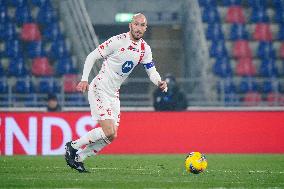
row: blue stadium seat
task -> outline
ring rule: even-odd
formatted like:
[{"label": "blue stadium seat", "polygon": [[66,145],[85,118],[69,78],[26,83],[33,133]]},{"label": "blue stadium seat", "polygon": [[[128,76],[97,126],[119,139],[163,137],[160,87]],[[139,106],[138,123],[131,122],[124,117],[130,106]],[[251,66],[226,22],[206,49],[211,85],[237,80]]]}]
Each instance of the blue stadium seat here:
[{"label": "blue stadium seat", "polygon": [[1,58],[0,61],[0,76],[6,75],[5,74],[5,72],[1,62]]},{"label": "blue stadium seat", "polygon": [[258,86],[257,82],[256,82],[254,77],[243,77],[241,80],[241,81],[238,88],[238,92],[242,93],[253,92],[257,92],[258,90]]},{"label": "blue stadium seat", "polygon": [[7,6],[5,5],[0,5],[0,24],[2,24],[6,23],[10,21],[10,19],[8,15]]},{"label": "blue stadium seat", "polygon": [[275,63],[275,59],[271,58],[266,58],[268,59],[262,59],[261,66],[260,64],[259,72],[260,76],[265,77],[278,77],[278,70]]},{"label": "blue stadium seat", "polygon": [[227,51],[224,40],[219,40],[215,41],[212,41],[210,49],[210,53],[209,51],[211,57],[221,58],[222,57],[227,57],[228,54]]},{"label": "blue stadium seat", "polygon": [[223,6],[232,6],[236,5],[240,6],[241,4],[241,0],[222,0]]},{"label": "blue stadium seat", "polygon": [[33,20],[31,15],[31,11],[29,6],[27,5],[23,5],[25,6],[19,6],[16,8],[15,17],[16,23],[21,25],[25,23],[31,23]]},{"label": "blue stadium seat", "polygon": [[248,0],[248,4],[249,6],[254,8],[263,7],[267,7],[267,0]]},{"label": "blue stadium seat", "polygon": [[0,24],[0,30],[1,34],[0,35],[1,39],[6,40],[11,40],[16,39],[18,34],[17,34],[16,30],[16,26],[11,22],[5,22],[7,23]]},{"label": "blue stadium seat", "polygon": [[10,61],[8,68],[8,75],[12,76],[21,77],[28,75],[28,70],[27,70],[25,65],[24,60],[23,58],[11,58]]},{"label": "blue stadium seat", "polygon": [[272,4],[274,8],[282,7],[283,9],[284,5],[284,1],[282,0],[272,0]]},{"label": "blue stadium seat", "polygon": [[272,81],[268,80],[264,80],[266,81],[263,81],[260,88],[261,88],[261,91],[260,92],[267,94],[275,90],[273,86]]},{"label": "blue stadium seat", "polygon": [[279,82],[277,85],[278,92],[282,93],[283,95],[284,93],[284,82]]},{"label": "blue stadium seat", "polygon": [[234,93],[236,92],[236,88],[235,84],[231,78],[228,78],[224,79],[218,80],[217,85],[217,92],[220,94],[224,94],[222,93],[229,94]]},{"label": "blue stadium seat", "polygon": [[37,93],[30,93],[30,94],[21,99],[21,101],[24,101],[24,106],[27,107],[39,107],[41,106],[37,104],[36,101],[37,97]]},{"label": "blue stadium seat", "polygon": [[219,99],[223,101],[225,106],[235,106],[239,105],[240,100],[237,94],[236,93],[236,86],[232,79],[231,78],[227,78],[224,80],[219,80],[217,83],[217,90],[218,94],[224,94],[223,96],[221,95]]},{"label": "blue stadium seat", "polygon": [[33,58],[46,56],[47,53],[45,52],[44,45],[42,41],[32,41],[27,44],[27,53],[29,58],[33,59]]},{"label": "blue stadium seat", "polygon": [[217,41],[217,40],[222,39],[222,40],[224,39],[224,35],[222,31],[221,24],[219,23],[210,23],[209,25],[208,23],[208,27],[206,33],[206,37],[207,39]]},{"label": "blue stadium seat", "polygon": [[247,40],[249,39],[249,35],[246,29],[246,25],[244,24],[232,24],[230,30],[230,32],[229,39],[235,41],[235,40],[239,40],[242,39]]},{"label": "blue stadium seat", "polygon": [[280,23],[279,26],[279,30],[277,35],[277,39],[283,41],[284,41],[284,23]]},{"label": "blue stadium seat", "polygon": [[9,57],[13,58],[17,57],[21,57],[23,56],[23,52],[22,43],[17,39],[12,40],[6,41],[5,52],[6,56]]},{"label": "blue stadium seat", "polygon": [[57,75],[72,74],[76,74],[77,72],[77,70],[74,64],[69,56],[65,56],[67,57],[60,58],[57,63],[56,69]]},{"label": "blue stadium seat", "polygon": [[8,104],[9,100],[8,102],[8,95],[9,97],[8,93],[9,91],[8,86],[8,82],[6,77],[2,76],[0,76],[0,107],[6,107],[10,104]]},{"label": "blue stadium seat", "polygon": [[208,7],[204,7],[202,15],[202,18],[203,22],[210,23],[220,22],[220,17],[216,7],[212,6]]},{"label": "blue stadium seat", "polygon": [[3,0],[0,0],[0,6],[7,6],[7,1]]},{"label": "blue stadium seat", "polygon": [[62,33],[61,33],[59,25],[57,22],[53,22],[55,23],[48,24],[48,25],[44,27],[43,31],[43,35],[45,39],[53,41],[59,40],[63,39]]},{"label": "blue stadium seat", "polygon": [[72,93],[70,94],[66,94],[65,97],[65,101],[67,105],[72,106],[84,106],[88,105],[88,103],[85,96],[80,93]]},{"label": "blue stadium seat", "polygon": [[44,7],[51,6],[50,0],[31,0],[32,5],[40,7]]},{"label": "blue stadium seat", "polygon": [[[37,96],[37,94],[33,92],[33,87],[28,87],[26,88],[20,87],[17,89],[17,85],[16,85],[14,89],[14,90],[19,90],[19,92],[14,91],[15,96],[13,96],[12,101],[13,104],[16,104],[16,106],[33,107],[39,107],[36,102]],[[20,82],[16,84],[23,85],[21,84],[24,84]],[[28,85],[30,84],[25,84]]]},{"label": "blue stadium seat", "polygon": [[216,0],[198,0],[200,6],[205,7],[216,6],[217,5]]},{"label": "blue stadium seat", "polygon": [[50,93],[54,94],[55,93],[60,93],[61,90],[59,85],[53,77],[42,77],[44,78],[39,78],[38,88],[38,92],[41,93],[46,93],[46,94]]},{"label": "blue stadium seat", "polygon": [[260,6],[262,7],[256,7],[252,8],[252,15],[251,13],[250,21],[254,23],[265,23],[269,22],[269,18],[266,11],[266,7],[262,6],[264,7]]},{"label": "blue stadium seat", "polygon": [[24,94],[29,94],[34,92],[34,87],[32,81],[30,77],[20,77],[22,78],[17,78],[16,83],[13,90],[15,91],[13,92]]},{"label": "blue stadium seat", "polygon": [[18,7],[27,6],[28,4],[27,0],[10,0],[10,4],[15,7]]},{"label": "blue stadium seat", "polygon": [[284,7],[280,6],[279,7],[275,7],[275,13],[274,18],[275,22],[283,24],[284,22]]},{"label": "blue stadium seat", "polygon": [[53,59],[57,60],[61,58],[65,57],[69,55],[68,52],[65,42],[65,40],[64,39],[60,39],[62,40],[58,40],[53,42],[52,43],[50,51],[50,57]]},{"label": "blue stadium seat", "polygon": [[276,52],[273,46],[273,44],[274,43],[270,42],[263,41],[259,43],[257,51],[257,56],[260,58],[264,59],[271,58],[275,58],[276,56]]},{"label": "blue stadium seat", "polygon": [[0,23],[0,39],[1,41],[5,39],[6,38],[5,33],[6,27],[6,23]]},{"label": "blue stadium seat", "polygon": [[50,4],[49,6],[44,6],[40,7],[37,17],[37,21],[39,24],[46,25],[56,22],[58,22],[58,17],[57,13]]},{"label": "blue stadium seat", "polygon": [[240,104],[240,99],[238,94],[236,93],[232,93],[234,92],[226,94],[224,96],[224,105],[227,106],[239,106]]},{"label": "blue stadium seat", "polygon": [[230,63],[229,59],[226,57],[219,57],[221,58],[217,58],[215,64],[213,66],[213,70],[214,74],[215,74],[220,77],[223,78],[231,77],[233,74],[233,73]]},{"label": "blue stadium seat", "polygon": [[5,77],[2,75],[1,74],[0,81],[0,92],[1,94],[6,93],[8,93],[8,84],[7,77]]}]

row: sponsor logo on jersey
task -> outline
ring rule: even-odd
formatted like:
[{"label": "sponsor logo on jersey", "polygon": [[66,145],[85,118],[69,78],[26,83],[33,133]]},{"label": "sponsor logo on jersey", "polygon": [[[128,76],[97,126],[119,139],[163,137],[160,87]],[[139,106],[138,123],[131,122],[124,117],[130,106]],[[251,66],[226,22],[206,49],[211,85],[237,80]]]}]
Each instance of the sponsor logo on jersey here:
[{"label": "sponsor logo on jersey", "polygon": [[122,71],[123,73],[127,73],[134,67],[134,63],[131,61],[126,61],[122,66]]},{"label": "sponsor logo on jersey", "polygon": [[140,50],[139,49],[134,47],[130,45],[128,48],[128,50],[130,50],[136,52],[140,52]]},{"label": "sponsor logo on jersey", "polygon": [[127,35],[126,34],[122,34],[117,36],[117,40],[123,39],[127,37]]}]

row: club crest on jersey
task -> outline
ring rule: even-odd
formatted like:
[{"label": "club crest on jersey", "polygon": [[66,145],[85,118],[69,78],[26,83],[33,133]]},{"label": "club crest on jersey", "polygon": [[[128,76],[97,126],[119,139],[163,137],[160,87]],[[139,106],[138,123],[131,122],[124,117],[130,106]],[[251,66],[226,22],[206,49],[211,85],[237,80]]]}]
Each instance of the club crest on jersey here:
[{"label": "club crest on jersey", "polygon": [[134,67],[134,63],[131,61],[126,61],[122,66],[122,71],[123,73],[127,73]]},{"label": "club crest on jersey", "polygon": [[139,52],[139,49],[136,48],[130,45],[127,49],[135,52]]}]

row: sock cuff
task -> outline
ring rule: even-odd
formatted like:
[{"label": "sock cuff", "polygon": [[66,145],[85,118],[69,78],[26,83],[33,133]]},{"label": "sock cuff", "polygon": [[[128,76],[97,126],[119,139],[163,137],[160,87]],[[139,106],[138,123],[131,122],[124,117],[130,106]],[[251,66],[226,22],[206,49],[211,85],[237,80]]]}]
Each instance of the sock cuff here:
[{"label": "sock cuff", "polygon": [[100,133],[103,140],[108,144],[110,144],[111,143],[107,137],[106,136],[102,128],[101,127],[97,128],[100,129]]},{"label": "sock cuff", "polygon": [[94,143],[101,139],[106,143],[109,144],[111,143],[107,137],[106,136],[102,128],[100,127],[98,127],[90,131],[88,136],[89,140],[90,141],[94,142]]}]

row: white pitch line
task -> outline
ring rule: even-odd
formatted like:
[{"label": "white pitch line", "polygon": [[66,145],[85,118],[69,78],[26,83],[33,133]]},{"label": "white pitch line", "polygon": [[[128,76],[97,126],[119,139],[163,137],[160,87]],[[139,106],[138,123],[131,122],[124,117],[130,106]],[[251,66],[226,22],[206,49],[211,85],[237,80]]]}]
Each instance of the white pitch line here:
[{"label": "white pitch line", "polygon": [[122,168],[110,167],[98,167],[96,168],[90,168],[88,169],[95,170],[120,170],[135,171],[151,171],[149,169],[137,168],[138,169],[128,168],[130,169],[126,168]]},{"label": "white pitch line", "polygon": [[[265,173],[280,174],[284,174],[284,171],[276,171],[260,170],[251,170],[247,172],[252,173]],[[213,170],[209,169],[211,170],[206,170],[206,172],[217,172],[232,173],[242,173],[247,171],[242,171],[226,170]]]}]

